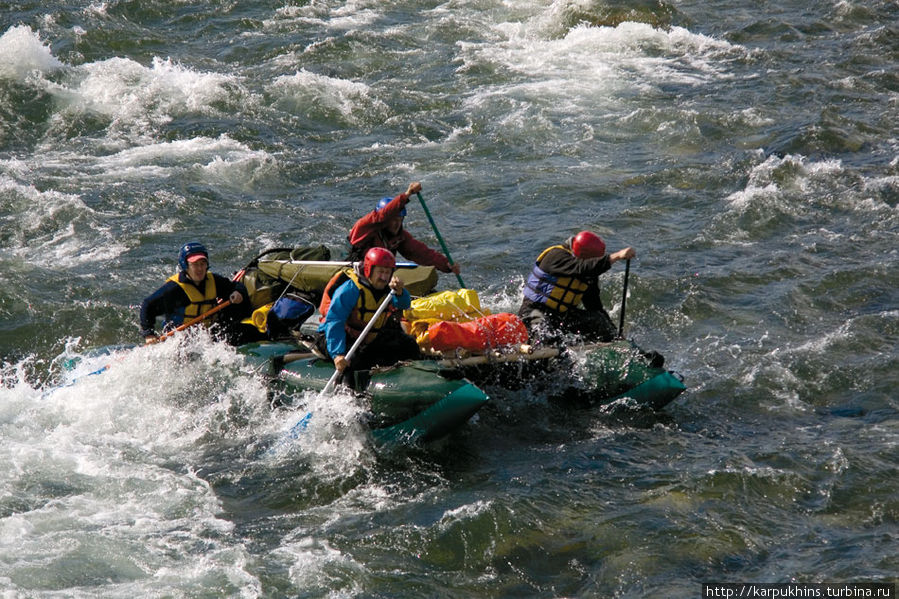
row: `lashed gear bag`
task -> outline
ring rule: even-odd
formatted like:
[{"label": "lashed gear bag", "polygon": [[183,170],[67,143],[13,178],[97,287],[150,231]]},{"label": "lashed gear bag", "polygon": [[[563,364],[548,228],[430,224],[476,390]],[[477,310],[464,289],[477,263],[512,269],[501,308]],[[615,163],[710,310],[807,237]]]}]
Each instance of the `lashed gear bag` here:
[{"label": "lashed gear bag", "polygon": [[299,333],[301,325],[314,313],[315,307],[308,297],[298,293],[287,293],[276,300],[267,315],[267,326],[269,339],[273,340],[293,337],[294,332]]}]

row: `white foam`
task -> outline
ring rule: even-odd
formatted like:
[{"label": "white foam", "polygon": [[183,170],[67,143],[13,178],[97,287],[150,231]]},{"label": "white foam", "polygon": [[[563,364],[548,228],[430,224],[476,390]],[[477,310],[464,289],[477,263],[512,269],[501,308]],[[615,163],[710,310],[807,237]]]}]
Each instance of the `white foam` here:
[{"label": "white foam", "polygon": [[0,79],[12,79],[18,81],[23,81],[34,73],[45,74],[64,67],[62,63],[52,55],[50,48],[41,41],[38,35],[27,26],[20,25],[9,28],[0,38],[0,54],[3,58],[0,62]]},{"label": "white foam", "polygon": [[[202,445],[198,440],[245,436],[245,446],[252,447],[252,433],[260,420],[269,417],[260,383],[251,378],[234,377],[234,371],[242,362],[233,350],[199,335],[186,343],[174,342],[103,356],[85,356],[69,386],[49,388],[42,394],[24,381],[25,364],[4,366],[0,395],[2,444],[0,458],[6,466],[0,473],[0,493],[6,494],[17,489],[46,489],[33,494],[46,500],[21,506],[13,518],[4,518],[0,530],[0,562],[38,565],[41,559],[78,559],[82,550],[87,562],[101,563],[110,571],[122,571],[121,581],[133,576],[132,559],[154,564],[157,574],[191,568],[198,562],[236,577],[234,553],[242,549],[227,540],[233,524],[220,518],[221,506],[210,484],[192,471]],[[104,363],[111,365],[103,374],[92,375],[83,371]],[[91,552],[93,539],[103,538],[104,552]],[[129,557],[120,561],[111,547],[121,546]],[[208,549],[198,554],[193,547],[201,537]],[[153,539],[134,546],[133,538]],[[244,578],[240,584],[253,588],[252,581]],[[138,579],[154,580],[141,573]],[[186,359],[185,352],[198,354]]]},{"label": "white foam", "polygon": [[116,243],[107,227],[97,221],[95,211],[85,204],[80,196],[56,191],[40,191],[32,185],[20,183],[0,174],[0,192],[13,199],[7,202],[7,213],[0,222],[8,221],[6,250],[26,262],[43,267],[50,263],[61,268],[92,262],[98,259],[108,259],[126,251],[121,243]]},{"label": "white foam", "polygon": [[[361,419],[365,408],[353,395],[338,387],[334,392],[326,395],[311,391],[299,394],[295,398],[298,410],[281,410],[274,415],[280,423],[275,431],[275,443],[271,457],[277,460],[295,459],[296,455],[302,455],[309,459],[310,465],[319,477],[326,479],[339,478],[369,463],[374,455],[368,442],[368,437]],[[293,428],[309,415],[301,430]],[[290,434],[296,429],[296,435]]]},{"label": "white foam", "polygon": [[239,81],[233,76],[214,73],[201,73],[182,66],[169,59],[154,58],[149,68],[129,59],[116,57],[79,66],[73,70],[71,87],[57,90],[60,96],[70,100],[71,108],[105,115],[119,124],[146,125],[159,125],[170,121],[173,116],[188,113],[217,113],[213,104],[236,101],[240,96]]},{"label": "white foam", "polygon": [[373,94],[369,86],[363,83],[350,81],[309,72],[304,69],[293,75],[277,77],[270,87],[270,91],[282,99],[278,102],[283,106],[289,103],[287,107],[298,113],[319,112],[337,116],[349,123],[358,123],[365,119],[375,119],[380,122],[388,117],[388,107]]},{"label": "white foam", "polygon": [[[302,589],[311,596],[332,597],[354,597],[364,594],[362,581],[366,570],[351,557],[332,546],[317,533],[312,536],[302,536],[295,540],[283,544],[272,552],[273,556],[288,565],[288,577],[295,588]],[[342,577],[339,581],[334,579],[334,572],[354,572],[354,576]]]},{"label": "white foam", "polygon": [[268,28],[282,27],[286,24],[294,26],[301,24],[320,26],[333,30],[345,32],[350,30],[362,28],[373,23],[378,19],[382,12],[371,7],[380,7],[377,3],[372,3],[366,0],[352,0],[331,5],[325,2],[312,2],[299,6],[285,6],[276,11],[277,19],[266,20],[264,24]]},{"label": "white foam", "polygon": [[[28,27],[20,26],[9,29],[0,39],[0,54],[5,58],[0,64],[0,77],[11,78],[38,86],[54,96],[63,110],[54,116],[63,128],[73,112],[86,112],[108,117],[112,129],[136,132],[150,131],[183,114],[218,114],[220,104],[252,102],[252,97],[244,92],[237,76],[195,71],[168,59],[155,57],[148,67],[128,58],[115,57],[72,67],[62,64]],[[57,70],[65,70],[65,77],[60,81],[49,81],[43,76]]]},{"label": "white foam", "polygon": [[496,31],[506,37],[505,41],[477,43],[458,42],[461,73],[485,65],[502,68],[527,78],[523,81],[506,84],[497,94],[518,93],[527,97],[536,96],[569,105],[579,105],[586,97],[595,101],[596,96],[608,96],[629,91],[648,91],[661,84],[701,85],[710,80],[729,77],[728,70],[722,62],[727,57],[746,54],[743,48],[677,27],[664,30],[642,23],[625,22],[615,27],[599,27],[579,25],[571,29],[561,38],[545,38],[547,26],[539,19],[535,22],[503,23],[496,26]]},{"label": "white foam", "polygon": [[155,177],[170,176],[174,171],[199,165],[204,169],[209,169],[211,178],[218,174],[225,174],[231,168],[231,176],[244,177],[255,168],[274,161],[266,152],[252,149],[224,134],[217,138],[201,137],[165,142],[150,143],[125,149],[109,155],[98,158],[94,168],[97,176],[112,180],[131,179],[150,179]]},{"label": "white foam", "polygon": [[841,160],[833,159],[816,161],[800,155],[777,156],[773,155],[751,169],[745,188],[727,196],[725,200],[731,212],[738,215],[754,210],[764,213],[789,215],[795,217],[805,215],[817,210],[849,210],[878,219],[872,225],[874,229],[889,229],[899,217],[899,206],[891,206],[881,196],[889,196],[899,185],[899,177],[888,177],[862,178],[844,166]]}]

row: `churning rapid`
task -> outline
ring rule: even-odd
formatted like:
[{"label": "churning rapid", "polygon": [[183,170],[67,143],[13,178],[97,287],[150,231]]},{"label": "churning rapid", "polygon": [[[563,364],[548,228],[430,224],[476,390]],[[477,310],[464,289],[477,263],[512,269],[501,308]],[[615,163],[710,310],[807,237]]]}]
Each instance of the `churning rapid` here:
[{"label": "churning rapid", "polygon": [[[6,597],[698,597],[705,582],[896,582],[899,508],[899,290],[899,4],[891,0],[800,2],[558,0],[554,2],[276,2],[51,1],[0,3],[0,522],[0,587]],[[490,402],[459,431],[433,447],[381,452],[369,442],[363,401],[345,392],[304,398],[315,417],[294,444],[271,451],[298,414],[272,408],[264,379],[233,349],[196,330],[169,342],[128,349],[140,341],[137,308],[175,269],[179,245],[195,239],[209,247],[211,270],[228,276],[265,249],[325,243],[340,257],[354,219],[417,180],[465,281],[492,311],[516,311],[524,279],[540,250],[586,228],[602,235],[611,251],[634,246],[626,311],[626,334],[682,375],[689,389],[660,413],[627,415],[554,403],[541,388],[490,389]],[[616,320],[621,306],[622,267],[602,276],[604,302]],[[411,203],[405,226],[433,247],[436,240],[422,209]]]}]

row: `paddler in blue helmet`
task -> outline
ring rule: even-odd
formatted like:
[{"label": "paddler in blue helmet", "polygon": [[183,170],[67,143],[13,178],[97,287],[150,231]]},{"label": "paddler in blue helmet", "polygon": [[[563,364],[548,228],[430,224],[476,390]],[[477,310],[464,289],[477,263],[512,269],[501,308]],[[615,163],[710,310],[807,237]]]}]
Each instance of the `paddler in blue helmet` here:
[{"label": "paddler in blue helmet", "polygon": [[449,259],[441,253],[434,250],[412,236],[403,226],[406,213],[406,207],[410,200],[410,196],[420,192],[422,187],[420,182],[412,182],[406,192],[392,198],[386,197],[380,200],[375,209],[359,219],[352,228],[347,238],[351,247],[347,260],[360,261],[371,247],[382,247],[388,249],[393,255],[400,254],[405,258],[420,265],[433,266],[442,272],[460,274],[460,268],[458,263],[451,264]]},{"label": "paddler in blue helmet", "polygon": [[248,315],[250,304],[246,287],[240,283],[209,271],[209,254],[205,246],[198,242],[189,242],[180,247],[178,262],[180,268],[179,272],[169,277],[163,285],[142,302],[140,316],[141,334],[148,343],[156,340],[155,326],[157,317],[163,316],[163,331],[170,330],[207,312],[227,299],[232,304],[208,319],[208,324],[218,322],[227,340],[235,344],[242,342],[240,320]]},{"label": "paddler in blue helmet", "polygon": [[584,341],[611,341],[616,337],[617,331],[601,300],[598,278],[619,260],[635,258],[636,252],[631,246],[607,255],[604,241],[596,234],[590,231],[582,231],[560,244],[544,249],[537,258],[523,290],[524,297],[518,313],[528,328],[532,340],[553,343],[559,342],[559,334],[576,335]]},{"label": "paddler in blue helmet", "polygon": [[389,292],[395,292],[390,302],[394,310],[405,310],[411,306],[411,297],[402,280],[394,274],[396,266],[395,257],[386,248],[375,248],[368,249],[363,262],[336,274],[326,286],[319,310],[321,318],[316,341],[318,349],[334,361],[336,369],[340,371],[368,369],[376,365],[390,365],[402,360],[420,358],[420,352],[416,340],[397,327],[387,326],[389,319],[387,311],[382,313],[353,357],[351,364],[345,359],[349,349],[359,337]]}]

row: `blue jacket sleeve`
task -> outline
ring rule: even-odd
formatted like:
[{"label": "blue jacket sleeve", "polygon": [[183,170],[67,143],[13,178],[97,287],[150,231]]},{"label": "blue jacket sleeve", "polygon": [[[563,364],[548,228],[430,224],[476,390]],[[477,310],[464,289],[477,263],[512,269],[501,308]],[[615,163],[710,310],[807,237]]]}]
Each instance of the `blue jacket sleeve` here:
[{"label": "blue jacket sleeve", "polygon": [[411,296],[407,289],[404,288],[402,294],[398,296],[393,296],[392,305],[396,308],[400,310],[405,310],[411,308]]},{"label": "blue jacket sleeve", "polygon": [[177,283],[167,282],[142,301],[140,313],[141,336],[155,335],[155,325],[157,317],[172,313],[179,305],[185,305],[189,300]]},{"label": "blue jacket sleeve", "polygon": [[329,356],[333,357],[347,353],[345,324],[360,297],[360,291],[352,281],[346,281],[335,291],[324,322],[319,326],[319,331],[324,333]]}]

